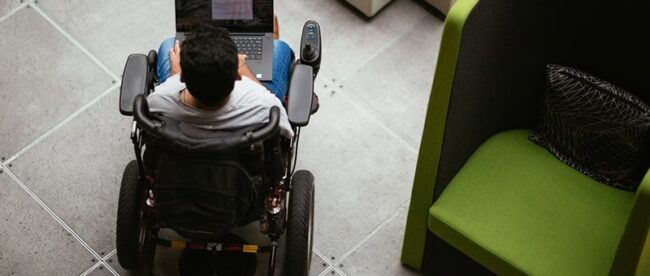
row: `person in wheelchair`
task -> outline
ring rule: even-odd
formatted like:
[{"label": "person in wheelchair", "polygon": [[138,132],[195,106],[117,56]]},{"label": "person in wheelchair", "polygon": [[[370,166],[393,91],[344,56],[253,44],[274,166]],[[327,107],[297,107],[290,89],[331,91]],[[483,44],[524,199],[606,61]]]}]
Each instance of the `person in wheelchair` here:
[{"label": "person in wheelchair", "polygon": [[246,64],[246,55],[238,54],[236,46],[225,29],[208,25],[199,25],[196,30],[188,35],[181,45],[173,38],[164,41],[159,49],[157,75],[161,83],[148,98],[150,112],[160,112],[173,119],[189,123],[201,128],[216,130],[236,129],[268,121],[270,107],[276,106],[280,108],[280,121],[281,135],[287,138],[292,138],[294,134],[287,117],[286,111],[281,103],[287,91],[289,74],[292,64],[293,52],[286,43],[276,39],[274,57],[274,79],[264,84],[258,81]]},{"label": "person in wheelchair", "polygon": [[[284,82],[260,83],[247,71],[244,57],[238,56],[233,42],[224,30],[204,26],[189,35],[181,46],[173,40],[164,42],[170,50],[130,55],[125,65],[120,92],[120,114],[134,117],[131,135],[136,158],[126,165],[120,186],[116,226],[116,249],[119,265],[140,275],[152,275],[156,246],[223,253],[268,254],[268,275],[275,275],[275,263],[281,236],[285,235],[285,261],[280,275],[303,276],[308,274],[311,261],[314,208],[314,176],[307,170],[295,171],[301,127],[308,125],[314,101],[313,83],[320,65],[320,30],[317,21],[307,21],[304,26],[299,59],[293,62],[293,52],[287,52]],[[242,244],[227,238],[229,229],[259,221],[259,231],[269,237],[270,243],[260,245]],[[157,235],[160,229],[171,229],[182,236],[183,240],[169,240]],[[222,271],[216,275],[233,275]],[[285,107],[281,102],[287,95]]]}]

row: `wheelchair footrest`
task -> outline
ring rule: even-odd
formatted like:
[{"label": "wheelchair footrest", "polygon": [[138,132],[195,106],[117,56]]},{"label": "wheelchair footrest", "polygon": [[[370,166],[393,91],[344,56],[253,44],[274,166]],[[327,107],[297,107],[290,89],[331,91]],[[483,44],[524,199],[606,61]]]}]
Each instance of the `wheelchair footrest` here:
[{"label": "wheelchair footrest", "polygon": [[265,253],[270,252],[272,246],[263,246],[244,244],[221,243],[201,242],[190,242],[182,240],[171,240],[157,239],[156,243],[161,246],[168,247],[176,249],[183,249],[202,250],[222,252],[238,252],[255,254],[260,253]]}]

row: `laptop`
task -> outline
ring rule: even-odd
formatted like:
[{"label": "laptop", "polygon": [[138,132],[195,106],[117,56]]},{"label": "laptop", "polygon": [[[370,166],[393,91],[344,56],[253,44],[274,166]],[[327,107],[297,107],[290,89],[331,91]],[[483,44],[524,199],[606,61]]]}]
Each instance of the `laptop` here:
[{"label": "laptop", "polygon": [[176,20],[176,38],[181,42],[197,23],[207,23],[227,29],[238,48],[239,53],[248,55],[247,64],[258,80],[267,81],[272,80],[273,58],[273,0],[175,0]]}]

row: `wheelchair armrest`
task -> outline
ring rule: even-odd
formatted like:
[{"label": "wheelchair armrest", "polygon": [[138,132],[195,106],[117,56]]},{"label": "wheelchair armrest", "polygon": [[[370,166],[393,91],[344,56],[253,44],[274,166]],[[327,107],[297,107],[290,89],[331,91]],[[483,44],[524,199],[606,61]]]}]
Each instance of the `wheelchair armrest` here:
[{"label": "wheelchair armrest", "polygon": [[132,116],[133,114],[134,101],[137,95],[146,95],[149,89],[148,80],[149,68],[147,55],[141,54],[131,54],[128,58],[124,69],[120,91],[120,114],[128,116]]},{"label": "wheelchair armrest", "polygon": [[296,64],[293,70],[288,93],[287,111],[289,122],[294,126],[304,126],[308,124],[310,118],[314,84],[313,73],[313,69],[311,66],[303,64]]}]

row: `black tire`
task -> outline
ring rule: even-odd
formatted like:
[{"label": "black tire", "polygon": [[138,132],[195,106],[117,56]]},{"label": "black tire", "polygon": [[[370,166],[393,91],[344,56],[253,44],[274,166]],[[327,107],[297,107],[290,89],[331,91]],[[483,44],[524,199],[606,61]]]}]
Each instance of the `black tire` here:
[{"label": "black tire", "polygon": [[124,268],[130,270],[141,269],[144,263],[145,270],[149,270],[152,262],[153,247],[151,241],[151,234],[144,213],[144,201],[145,199],[144,188],[139,179],[139,170],[137,161],[133,160],[127,164],[124,171],[121,184],[118,205],[116,235],[116,250],[119,264]]},{"label": "black tire", "polygon": [[292,188],[290,195],[287,223],[286,250],[284,269],[287,276],[308,276],[311,262],[313,241],[314,197],[314,176],[308,171],[301,170],[294,173],[292,177]]}]

